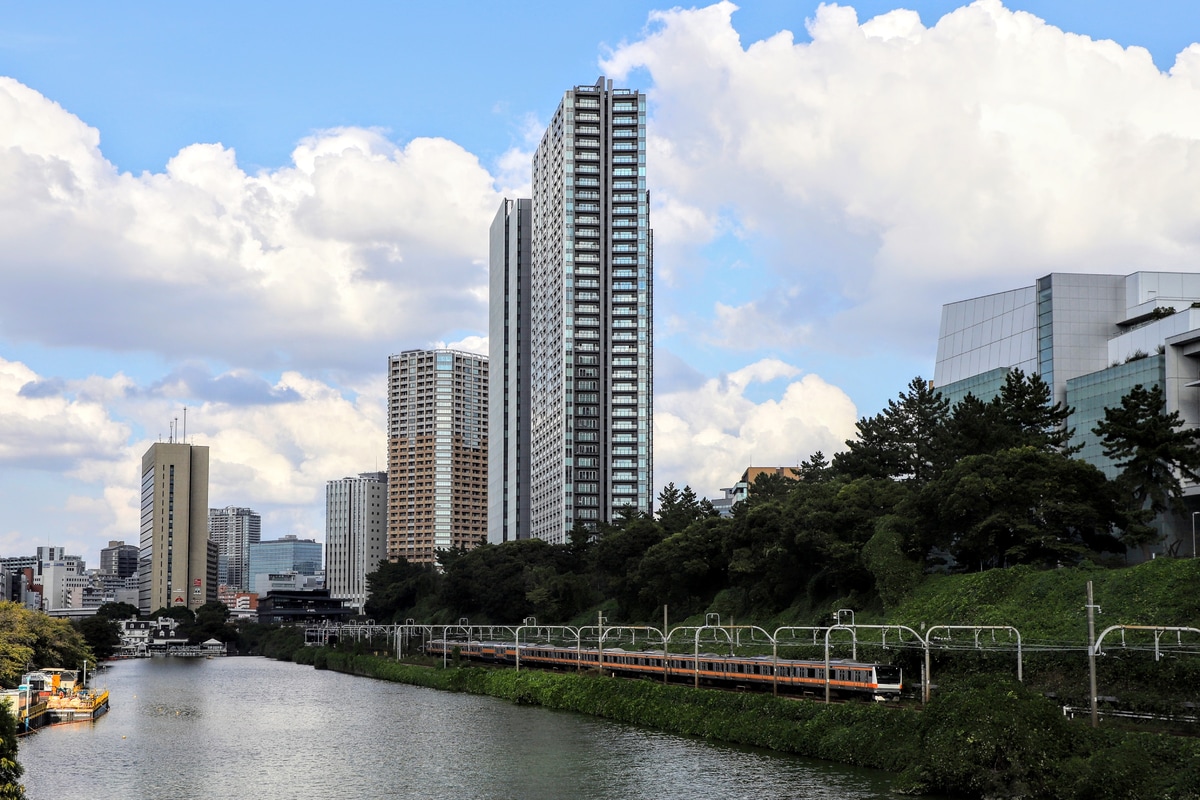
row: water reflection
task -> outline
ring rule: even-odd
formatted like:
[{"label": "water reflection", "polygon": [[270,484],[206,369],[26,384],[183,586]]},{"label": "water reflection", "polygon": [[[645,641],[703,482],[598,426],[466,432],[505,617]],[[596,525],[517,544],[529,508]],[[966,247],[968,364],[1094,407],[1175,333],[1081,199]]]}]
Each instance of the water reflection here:
[{"label": "water reflection", "polygon": [[488,798],[498,800],[689,798],[720,800],[784,798],[889,798],[890,776],[759,751],[713,745],[575,715],[358,678],[262,659],[233,658],[212,660],[156,659],[115,663],[101,679],[112,692],[112,711],[96,723],[55,727],[23,740],[19,751],[31,800],[78,798],[206,798],[337,797]]}]

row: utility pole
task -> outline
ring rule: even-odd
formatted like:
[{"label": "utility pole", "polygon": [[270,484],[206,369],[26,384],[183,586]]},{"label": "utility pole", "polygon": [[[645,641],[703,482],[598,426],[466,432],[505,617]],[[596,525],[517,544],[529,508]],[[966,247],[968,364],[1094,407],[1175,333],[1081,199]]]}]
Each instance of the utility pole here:
[{"label": "utility pole", "polygon": [[1090,701],[1091,723],[1093,728],[1098,728],[1097,691],[1096,660],[1095,643],[1095,632],[1094,617],[1096,609],[1093,599],[1093,582],[1089,580],[1087,584],[1088,647],[1088,652],[1090,679]]}]

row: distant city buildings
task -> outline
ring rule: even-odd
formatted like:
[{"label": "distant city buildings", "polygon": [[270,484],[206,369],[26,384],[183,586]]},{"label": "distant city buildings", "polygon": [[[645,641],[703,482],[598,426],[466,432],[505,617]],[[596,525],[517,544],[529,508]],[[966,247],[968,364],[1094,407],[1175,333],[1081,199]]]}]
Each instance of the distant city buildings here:
[{"label": "distant city buildings", "polygon": [[[1118,471],[1092,430],[1104,417],[1104,409],[1117,406],[1134,385],[1163,388],[1167,412],[1178,412],[1186,427],[1200,426],[1200,273],[1139,272],[1126,275],[1054,273],[1038,279],[1034,285],[943,305],[934,378],[934,387],[953,403],[970,393],[985,401],[996,395],[1011,369],[1040,375],[1052,390],[1054,400],[1074,408],[1067,425],[1075,430],[1074,442],[1083,446],[1078,456],[1113,476]],[[1186,515],[1159,519],[1165,539],[1158,551],[1191,554],[1191,517]],[[1184,496],[1189,512],[1200,512],[1200,487],[1187,483]]]},{"label": "distant city buildings", "polygon": [[370,472],[326,482],[326,560],[325,565],[326,581],[331,597],[347,602],[361,614],[367,598],[366,575],[376,570],[387,557],[387,472]]},{"label": "distant city buildings", "polygon": [[411,562],[434,563],[437,551],[455,548],[473,548],[487,539],[487,511],[488,362],[484,356],[452,350],[411,350],[389,357],[387,555],[391,559],[403,558]]},{"label": "distant city buildings", "polygon": [[315,578],[319,576],[323,579],[322,544],[312,539],[300,539],[293,535],[287,535],[280,539],[259,542],[250,545],[249,570],[251,591],[257,592],[261,596],[264,592],[257,587],[257,582],[260,576],[273,574],[294,573]]},{"label": "distant city buildings", "polygon": [[493,435],[504,437],[491,446],[492,487],[503,493],[491,503],[488,537],[495,542],[532,536],[561,544],[577,521],[593,528],[629,507],[648,514],[652,510],[653,438],[653,248],[645,170],[646,97],[635,90],[617,89],[602,77],[596,84],[568,89],[533,158],[532,200],[505,201],[492,224],[490,244],[490,340],[493,376],[502,384],[492,395]]},{"label": "distant city buildings", "polygon": [[230,506],[223,508],[210,508],[208,514],[208,525],[209,537],[218,547],[218,585],[227,586],[243,592],[250,588],[249,560],[250,546],[261,541],[261,516],[249,508]]},{"label": "distant city buildings", "polygon": [[108,546],[100,550],[100,574],[124,579],[137,575],[139,550],[138,546],[126,544],[123,540],[114,541],[110,540]]},{"label": "distant city buildings", "polygon": [[139,572],[139,611],[146,616],[161,607],[185,606],[194,610],[209,601],[215,601],[217,593],[217,555],[215,543],[210,547],[207,519],[208,501],[209,451],[207,447],[171,441],[152,444],[142,458],[141,478],[141,510]]}]

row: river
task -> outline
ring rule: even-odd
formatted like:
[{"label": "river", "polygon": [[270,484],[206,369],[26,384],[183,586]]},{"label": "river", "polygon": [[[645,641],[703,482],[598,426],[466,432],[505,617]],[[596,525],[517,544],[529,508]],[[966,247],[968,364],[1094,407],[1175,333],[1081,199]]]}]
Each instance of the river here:
[{"label": "river", "polygon": [[114,662],[93,684],[111,691],[111,711],[97,722],[55,726],[21,740],[19,755],[30,800],[138,800],[221,798],[444,798],[514,800],[685,798],[700,800],[774,800],[784,798],[859,800],[890,797],[890,775],[767,752],[712,744],[567,713],[515,705],[491,698],[442,692],[344,675],[261,658],[155,659]]}]

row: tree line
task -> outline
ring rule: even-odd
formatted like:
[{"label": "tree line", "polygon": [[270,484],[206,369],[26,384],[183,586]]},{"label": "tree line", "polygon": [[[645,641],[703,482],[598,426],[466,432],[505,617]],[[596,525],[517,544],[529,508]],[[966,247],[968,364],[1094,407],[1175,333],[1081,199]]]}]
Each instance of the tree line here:
[{"label": "tree line", "polygon": [[971,571],[1022,564],[1049,567],[1082,562],[1121,564],[1126,549],[1152,545],[1160,536],[1153,522],[1163,513],[1182,513],[1183,481],[1198,479],[1200,430],[1183,429],[1178,413],[1166,413],[1162,389],[1137,385],[1093,430],[1120,471],[1114,479],[1076,457],[1075,431],[1066,425],[1072,410],[1052,400],[1050,389],[1039,376],[1012,370],[995,398],[986,402],[971,395],[952,405],[924,379],[916,378],[877,415],[859,420],[854,438],[830,460],[818,451],[794,469],[795,478],[774,474],[761,475],[730,517],[721,517],[689,488],[668,484],[659,495],[656,518],[629,510],[612,524],[591,531],[579,524],[561,546],[534,539],[441,552],[437,566],[398,561],[386,563],[369,576],[368,614],[378,621],[412,619],[450,622],[464,616],[478,621],[513,622],[531,615],[546,623],[566,622],[600,605],[626,620],[652,620],[666,604],[677,618],[715,609],[737,616],[818,613],[829,607],[893,607],[932,570]]}]

